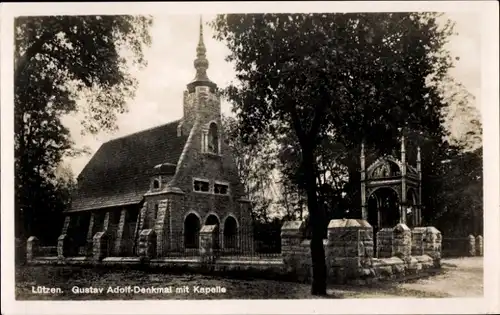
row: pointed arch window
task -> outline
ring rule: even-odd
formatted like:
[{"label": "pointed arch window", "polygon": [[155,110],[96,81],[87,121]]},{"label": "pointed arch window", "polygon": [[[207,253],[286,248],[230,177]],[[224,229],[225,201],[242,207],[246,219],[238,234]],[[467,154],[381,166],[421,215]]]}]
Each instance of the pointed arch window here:
[{"label": "pointed arch window", "polygon": [[208,152],[216,154],[219,154],[220,150],[219,149],[219,135],[218,128],[216,123],[212,122],[209,127],[208,134],[208,141],[207,146]]},{"label": "pointed arch window", "polygon": [[152,190],[157,190],[161,188],[161,177],[156,177],[158,178],[153,178],[152,181],[151,186]]}]

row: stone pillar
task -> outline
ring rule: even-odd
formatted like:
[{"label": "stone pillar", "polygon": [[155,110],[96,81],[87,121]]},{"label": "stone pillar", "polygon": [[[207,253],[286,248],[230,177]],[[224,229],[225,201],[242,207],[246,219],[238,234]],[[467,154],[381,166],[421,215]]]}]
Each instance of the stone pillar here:
[{"label": "stone pillar", "polygon": [[428,255],[433,259],[436,266],[440,266],[441,253],[442,237],[441,232],[434,227],[431,226],[426,228],[423,247],[424,247],[424,255]]},{"label": "stone pillar", "polygon": [[[238,230],[238,234],[242,232],[241,237],[238,237],[238,250],[244,250],[246,254],[251,254],[255,252],[254,243],[253,232],[252,228],[248,230]],[[239,227],[250,226],[252,225],[251,210],[251,202],[247,199],[239,199],[237,200],[239,207],[238,206],[240,219],[239,223]],[[247,246],[244,248],[242,248],[242,242],[246,242]]]},{"label": "stone pillar", "polygon": [[218,233],[216,225],[203,225],[200,230],[199,237],[199,249],[202,263],[207,264],[213,263],[215,259],[215,253],[214,249],[216,242],[217,237],[216,233]]},{"label": "stone pillar", "polygon": [[63,226],[62,233],[58,238],[57,248],[58,256],[59,259],[63,259],[63,258],[68,256],[71,254],[72,246],[72,242],[71,238],[69,234],[71,226],[73,222],[72,217],[68,215],[65,218]]},{"label": "stone pillar", "polygon": [[121,256],[122,252],[122,247],[124,231],[126,227],[127,219],[129,215],[127,209],[122,209],[120,213],[120,217],[116,233],[116,240],[114,245],[115,249],[114,250],[117,256]]},{"label": "stone pillar", "polygon": [[96,261],[100,261],[107,256],[109,249],[108,247],[109,241],[107,232],[101,231],[95,234],[93,238],[93,259]]},{"label": "stone pillar", "polygon": [[477,256],[483,256],[483,248],[484,250],[483,243],[483,237],[480,235],[479,234],[476,238],[476,252]]},{"label": "stone pillar", "polygon": [[144,202],[143,206],[142,207],[139,212],[139,216],[137,220],[136,229],[135,227],[134,235],[139,235],[143,228],[147,214],[147,202]]},{"label": "stone pillar", "polygon": [[401,141],[401,201],[400,208],[401,214],[400,219],[400,223],[407,224],[407,216],[406,218],[407,212],[407,173],[406,156],[405,141],[405,137],[403,133]]},{"label": "stone pillar", "polygon": [[156,235],[153,229],[146,229],[141,231],[139,235],[138,246],[138,255],[142,258],[146,260],[156,257]]},{"label": "stone pillar", "polygon": [[59,257],[57,258],[62,259],[69,256],[73,253],[72,248],[72,240],[67,234],[63,234],[58,237],[57,250],[58,256]]},{"label": "stone pillar", "polygon": [[393,238],[392,255],[390,256],[395,256],[403,260],[403,261],[408,262],[411,256],[412,246],[412,236],[411,231],[406,224],[399,223],[394,227],[393,232]]},{"label": "stone pillar", "polygon": [[309,279],[311,275],[311,270],[310,241],[304,240],[304,231],[305,225],[304,221],[290,221],[284,222],[281,228],[281,251],[284,264],[288,273],[296,275],[297,279],[300,281],[305,281]]},{"label": "stone pillar", "polygon": [[471,256],[475,256],[476,252],[476,248],[475,247],[476,241],[474,236],[473,235],[469,235],[468,238],[468,247],[467,245],[468,251],[468,255]]},{"label": "stone pillar", "polygon": [[33,236],[32,236],[28,238],[27,243],[27,259],[28,263],[32,262],[34,258],[38,256],[39,252],[39,241],[37,237]]},{"label": "stone pillar", "polygon": [[364,141],[362,141],[361,146],[361,154],[360,158],[361,172],[361,197],[362,219],[364,220],[368,220],[366,193],[366,175],[365,158],[364,145]]},{"label": "stone pillar", "polygon": [[328,237],[325,250],[328,273],[333,282],[342,283],[349,279],[355,279],[364,274],[364,270],[370,268],[372,264],[373,254],[373,230],[369,223],[365,220],[345,219],[341,220],[331,220],[328,226]]},{"label": "stone pillar", "polygon": [[89,228],[87,233],[86,250],[86,256],[93,256],[93,234],[96,217],[95,219],[95,213],[93,212],[91,212],[91,216],[89,222]]},{"label": "stone pillar", "polygon": [[167,240],[166,239],[167,236],[165,232],[165,225],[173,200],[169,199],[159,200],[157,218],[154,227],[155,233],[157,237],[156,248],[156,252],[158,256],[162,256],[165,252]]},{"label": "stone pillar", "polygon": [[390,228],[383,228],[377,232],[377,258],[388,258],[392,256],[393,240],[393,230]]},{"label": "stone pillar", "polygon": [[411,255],[414,256],[419,256],[424,255],[424,239],[426,231],[426,227],[415,227],[411,232],[412,236],[412,240]]}]

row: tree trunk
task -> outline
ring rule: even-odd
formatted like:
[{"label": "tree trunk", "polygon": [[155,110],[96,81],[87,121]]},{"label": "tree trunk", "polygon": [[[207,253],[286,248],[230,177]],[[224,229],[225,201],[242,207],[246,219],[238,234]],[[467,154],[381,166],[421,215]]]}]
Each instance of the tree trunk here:
[{"label": "tree trunk", "polygon": [[312,239],[310,244],[312,263],[312,282],[311,293],[314,295],[326,295],[326,272],[325,253],[323,245],[323,240],[326,229],[326,217],[323,208],[318,206],[316,181],[313,154],[312,150],[303,150],[303,163],[305,174],[305,185],[307,196],[307,202],[309,213],[312,235]]}]

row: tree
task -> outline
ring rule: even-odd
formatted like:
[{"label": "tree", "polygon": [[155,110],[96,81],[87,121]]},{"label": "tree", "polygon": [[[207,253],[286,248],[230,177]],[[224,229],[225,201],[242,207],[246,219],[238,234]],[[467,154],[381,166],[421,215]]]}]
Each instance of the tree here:
[{"label": "tree", "polygon": [[476,235],[483,234],[483,188],[482,181],[483,177],[482,152],[482,147],[473,151],[459,152],[450,159],[442,161],[441,166],[446,175],[441,185],[441,189],[435,194],[434,199],[436,206],[428,216],[429,220],[445,235],[452,236],[465,236],[471,234]]},{"label": "tree", "polygon": [[[266,132],[274,136],[291,133],[297,139],[300,155],[298,171],[306,195],[312,231],[311,249],[313,276],[311,294],[326,294],[326,272],[323,239],[326,233],[326,215],[318,200],[316,180],[318,172],[317,149],[330,134],[349,151],[358,152],[361,141],[381,153],[388,153],[398,146],[402,132],[411,131],[423,138],[439,139],[444,135],[441,110],[444,105],[436,87],[451,65],[449,53],[443,48],[453,27],[449,23],[441,27],[437,24],[437,13],[380,13],[358,14],[271,14],[219,15],[213,23],[217,39],[225,41],[230,51],[227,61],[234,61],[238,85],[230,85],[225,93],[233,104],[237,116],[243,124],[244,133],[249,140],[253,135]],[[359,168],[350,167],[349,180],[354,181],[359,174]]]},{"label": "tree", "polygon": [[239,123],[235,118],[228,116],[223,116],[223,123],[224,133],[227,143],[235,158],[240,178],[246,190],[247,195],[252,203],[252,214],[255,221],[268,222],[270,208],[275,194],[273,190],[274,186],[273,170],[276,168],[273,149],[269,139],[262,135],[256,138],[249,144],[245,144],[242,140],[242,136]]},{"label": "tree", "polygon": [[15,18],[15,65],[14,69],[15,99],[15,139],[16,235],[26,237],[36,230],[34,227],[47,209],[60,209],[65,202],[53,194],[58,190],[55,183],[57,167],[64,155],[81,153],[80,149],[74,147],[68,129],[61,123],[61,117],[66,114],[78,112],[83,114],[82,124],[85,131],[93,133],[102,130],[113,130],[116,126],[117,114],[122,113],[126,110],[125,102],[133,96],[137,82],[130,74],[130,69],[145,66],[142,49],[150,43],[148,29],[152,22],[149,17],[135,16],[52,16],[24,17]]}]

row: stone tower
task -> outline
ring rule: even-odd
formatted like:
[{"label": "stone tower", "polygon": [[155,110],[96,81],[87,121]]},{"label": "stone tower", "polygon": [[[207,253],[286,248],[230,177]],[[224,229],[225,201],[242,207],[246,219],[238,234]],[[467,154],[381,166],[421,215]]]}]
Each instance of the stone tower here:
[{"label": "stone tower", "polygon": [[220,145],[221,114],[220,97],[217,90],[217,85],[208,78],[207,71],[209,66],[209,62],[206,56],[206,49],[203,38],[203,23],[200,16],[199,35],[199,39],[196,51],[196,57],[194,61],[194,67],[196,71],[194,79],[188,84],[183,96],[183,117],[179,125],[178,132],[183,135],[188,135],[193,128],[196,122],[198,123],[203,135],[202,139],[201,148],[201,152],[210,152],[216,154],[220,154]]}]

